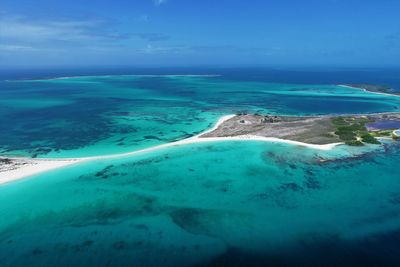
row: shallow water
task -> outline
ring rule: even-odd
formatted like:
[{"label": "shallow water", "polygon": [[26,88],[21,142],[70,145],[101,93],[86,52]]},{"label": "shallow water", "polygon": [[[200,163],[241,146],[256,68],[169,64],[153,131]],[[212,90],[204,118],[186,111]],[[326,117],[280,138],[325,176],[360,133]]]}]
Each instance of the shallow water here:
[{"label": "shallow water", "polygon": [[120,153],[139,149],[186,138],[196,134],[210,127],[222,115],[240,112],[255,112],[300,115],[310,114],[353,113],[366,113],[398,110],[400,98],[369,93],[361,90],[329,85],[302,85],[230,80],[224,76],[131,76],[93,76],[44,80],[22,80],[0,81],[0,153],[10,155],[27,155],[35,157],[78,157]]},{"label": "shallow water", "polygon": [[[278,266],[305,264],[309,266],[350,265],[354,259],[359,263],[392,264],[400,259],[397,244],[400,221],[400,199],[397,167],[400,163],[400,145],[395,143],[367,148],[340,147],[331,151],[318,151],[296,146],[258,142],[231,142],[206,143],[171,148],[139,156],[87,163],[70,167],[0,187],[0,266],[192,266],[196,265],[235,266],[240,258],[242,267],[257,264]],[[350,154],[359,155],[349,159]]]},{"label": "shallow water", "polygon": [[[0,186],[0,266],[219,266],[397,266],[400,261],[400,187],[398,169],[400,162],[400,142],[384,141],[384,145],[372,145],[359,148],[341,146],[329,151],[320,151],[292,145],[251,141],[225,141],[173,147],[132,156],[83,163]],[[74,157],[120,153],[186,138],[211,127],[220,116],[244,111],[293,115],[363,113],[398,110],[400,99],[332,85],[278,84],[256,79],[227,76],[98,76],[50,80],[0,81],[0,153],[46,157]]]}]

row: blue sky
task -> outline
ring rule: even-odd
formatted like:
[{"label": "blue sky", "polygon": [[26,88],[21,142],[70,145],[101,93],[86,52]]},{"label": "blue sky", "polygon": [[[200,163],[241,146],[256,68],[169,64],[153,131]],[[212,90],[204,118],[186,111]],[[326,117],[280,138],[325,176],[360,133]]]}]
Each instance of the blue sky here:
[{"label": "blue sky", "polygon": [[34,0],[0,0],[0,67],[93,66],[181,66],[214,65],[230,66],[251,65],[337,65],[350,66],[399,65],[400,57],[400,1],[396,0],[218,0],[117,0],[110,1],[100,0]]}]

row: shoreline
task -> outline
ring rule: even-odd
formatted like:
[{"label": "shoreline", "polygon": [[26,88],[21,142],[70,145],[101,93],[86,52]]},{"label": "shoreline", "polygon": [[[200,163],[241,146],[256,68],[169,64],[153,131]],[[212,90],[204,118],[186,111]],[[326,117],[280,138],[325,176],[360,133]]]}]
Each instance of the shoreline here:
[{"label": "shoreline", "polygon": [[114,75],[110,74],[112,75],[88,75],[72,76],[52,77],[48,78],[32,79],[23,79],[5,80],[3,80],[7,82],[20,81],[45,81],[70,79],[83,78],[98,77],[102,78],[115,77],[219,77],[222,75],[218,74],[158,74],[160,75],[154,74],[130,74]]},{"label": "shoreline", "polygon": [[135,151],[118,154],[109,155],[78,158],[52,159],[38,159],[22,158],[20,159],[30,162],[19,168],[0,172],[1,176],[6,178],[0,178],[0,185],[26,178],[35,175],[48,171],[53,170],[80,163],[91,161],[117,158],[131,156],[138,154],[144,153],[171,147],[199,143],[211,142],[230,141],[256,141],[278,143],[282,143],[321,150],[330,150],[339,145],[344,144],[341,142],[321,145],[305,143],[297,141],[282,139],[274,137],[266,137],[254,135],[245,135],[225,137],[201,137],[201,136],[213,131],[226,121],[236,116],[237,115],[225,115],[218,120],[213,127],[199,134],[189,138],[174,142],[159,145]]},{"label": "shoreline", "polygon": [[351,86],[349,85],[340,84],[337,86],[348,88],[354,89],[361,90],[365,92],[377,94],[388,96],[400,97],[400,95],[396,94],[392,94],[388,93],[380,92],[368,90],[364,88]]},{"label": "shoreline", "polygon": [[56,160],[50,159],[34,159],[24,158],[27,162],[21,167],[14,169],[4,171],[0,173],[5,175],[5,178],[0,178],[0,185],[1,185],[18,180],[34,175],[61,168],[64,167],[83,162],[85,160],[75,159]]}]

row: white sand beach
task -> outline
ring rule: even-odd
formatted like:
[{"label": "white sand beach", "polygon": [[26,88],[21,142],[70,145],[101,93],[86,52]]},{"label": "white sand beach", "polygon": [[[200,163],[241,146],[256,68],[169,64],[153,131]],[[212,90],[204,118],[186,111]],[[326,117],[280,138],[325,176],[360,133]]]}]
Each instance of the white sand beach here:
[{"label": "white sand beach", "polygon": [[376,94],[389,96],[400,97],[400,95],[393,94],[380,92],[376,92],[367,90],[363,88],[357,87],[346,85],[340,85],[342,84],[338,85],[339,86],[347,88],[355,89],[364,91],[365,92]]},{"label": "white sand beach", "polygon": [[[172,77],[170,78],[177,77],[219,77],[222,75],[218,74],[161,74],[157,75],[153,74],[131,74],[119,75],[115,75],[109,74],[111,75],[96,75],[96,77],[109,78],[117,76],[120,77]],[[81,75],[79,76],[69,76],[57,77],[45,79],[33,80],[36,81],[40,81],[59,80],[72,79],[87,78],[94,77],[90,75]],[[10,81],[14,81],[12,80],[7,80]]]},{"label": "white sand beach", "polygon": [[109,155],[80,158],[58,159],[37,159],[21,158],[26,163],[20,165],[16,168],[7,170],[0,171],[0,184],[3,184],[38,174],[48,171],[57,169],[79,163],[84,162],[98,160],[110,159],[124,157],[153,151],[175,146],[187,145],[188,144],[208,142],[235,141],[255,141],[279,143],[283,143],[321,150],[330,150],[339,145],[344,143],[336,143],[320,145],[312,144],[289,140],[281,139],[273,137],[267,137],[251,135],[246,135],[227,137],[200,137],[203,135],[213,131],[219,127],[224,122],[235,116],[236,115],[227,115],[220,118],[212,128],[195,136],[182,140],[135,151],[125,153]]},{"label": "white sand beach", "polygon": [[0,171],[0,184],[4,184],[13,181],[44,172],[60,168],[81,162],[84,160],[82,159],[67,159],[63,160],[47,159],[32,159],[26,158],[22,159],[23,164],[19,165],[15,168],[11,168],[7,170]]}]

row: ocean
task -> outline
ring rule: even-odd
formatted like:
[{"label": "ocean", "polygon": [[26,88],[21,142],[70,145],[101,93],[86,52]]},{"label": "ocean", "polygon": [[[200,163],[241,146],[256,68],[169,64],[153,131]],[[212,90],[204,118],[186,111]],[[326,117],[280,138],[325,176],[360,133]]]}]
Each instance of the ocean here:
[{"label": "ocean", "polygon": [[[132,156],[87,162],[45,173],[0,186],[0,266],[397,266],[400,261],[400,188],[398,169],[400,162],[400,143],[386,140],[382,145],[359,147],[339,146],[327,152],[288,144],[251,141],[221,141],[173,147]],[[397,86],[399,79],[396,70],[323,70],[208,69],[121,71],[105,71],[69,70],[49,72],[4,73],[0,82],[0,155],[52,158],[80,157],[121,153],[184,139],[208,129],[223,115],[247,112],[266,114],[302,115],[395,112],[400,106],[400,97],[381,95],[338,86],[342,83],[382,83]],[[71,78],[52,79],[64,76]]]}]

